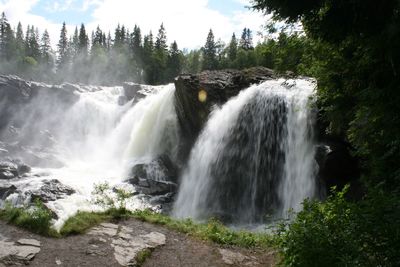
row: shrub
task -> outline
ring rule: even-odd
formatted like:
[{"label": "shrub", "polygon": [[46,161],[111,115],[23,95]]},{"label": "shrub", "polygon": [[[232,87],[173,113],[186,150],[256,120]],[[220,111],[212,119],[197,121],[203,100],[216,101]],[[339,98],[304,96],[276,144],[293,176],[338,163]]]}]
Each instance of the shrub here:
[{"label": "shrub", "polygon": [[107,210],[107,213],[116,219],[120,219],[127,216],[130,212],[126,209],[126,203],[133,195],[132,193],[121,188],[110,188],[110,185],[106,182],[98,184],[95,184],[94,190],[92,194],[94,198],[93,203],[100,206]]},{"label": "shrub", "polygon": [[400,266],[400,234],[399,225],[400,221],[399,196],[386,194],[381,191],[375,190],[369,193],[362,201],[355,203],[346,201],[345,196],[348,186],[342,192],[336,192],[323,203],[308,200],[304,201],[304,209],[300,212],[292,223],[282,223],[278,229],[275,241],[280,249],[282,256],[282,264],[286,266]]}]

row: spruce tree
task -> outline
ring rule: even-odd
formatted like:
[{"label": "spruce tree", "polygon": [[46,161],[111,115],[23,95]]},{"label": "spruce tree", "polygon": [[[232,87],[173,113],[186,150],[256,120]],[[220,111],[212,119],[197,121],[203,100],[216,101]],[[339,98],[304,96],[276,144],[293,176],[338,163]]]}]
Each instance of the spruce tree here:
[{"label": "spruce tree", "polygon": [[48,67],[52,65],[53,60],[52,59],[52,52],[50,38],[48,31],[46,29],[43,34],[41,39],[40,50],[43,64]]},{"label": "spruce tree", "polygon": [[231,40],[228,47],[228,58],[230,62],[231,65],[233,65],[233,63],[235,60],[237,55],[238,45],[238,44],[235,33],[233,33]]},{"label": "spruce tree", "polygon": [[181,73],[182,67],[182,57],[183,57],[182,53],[178,48],[177,42],[175,40],[171,45],[169,51],[167,63],[167,79],[168,81],[172,81],[175,77]]},{"label": "spruce tree", "polygon": [[205,70],[213,70],[217,69],[218,64],[217,57],[217,47],[214,39],[214,35],[212,29],[210,29],[207,38],[205,45],[203,48],[203,62],[202,69]]},{"label": "spruce tree", "polygon": [[68,42],[66,25],[64,21],[61,31],[60,36],[60,38],[57,47],[58,51],[57,66],[58,70],[59,70],[67,66],[69,60],[68,49],[69,44]]},{"label": "spruce tree", "polygon": [[82,23],[80,28],[79,35],[79,56],[84,58],[87,57],[88,53],[89,46],[89,40],[84,24]]},{"label": "spruce tree", "polygon": [[19,22],[17,28],[16,37],[16,41],[17,57],[19,58],[23,58],[24,56],[25,50],[24,35],[21,22]]},{"label": "spruce tree", "polygon": [[159,29],[158,34],[156,38],[155,47],[156,50],[162,51],[166,52],[168,48],[167,44],[167,40],[166,31],[164,27],[163,23],[162,23]]},{"label": "spruce tree", "polygon": [[136,25],[135,24],[134,29],[132,34],[131,43],[131,48],[133,56],[137,61],[141,56],[142,39],[141,32],[140,28]]},{"label": "spruce tree", "polygon": [[14,32],[13,32],[4,12],[3,12],[0,18],[0,58],[4,60],[12,60],[16,53],[15,40]]},{"label": "spruce tree", "polygon": [[74,59],[78,56],[79,52],[79,37],[78,28],[76,25],[70,46],[71,53],[71,57]]},{"label": "spruce tree", "polygon": [[240,43],[240,45],[239,43],[241,49],[248,50],[253,49],[252,38],[252,34],[250,29],[246,28],[244,28],[241,36]]}]

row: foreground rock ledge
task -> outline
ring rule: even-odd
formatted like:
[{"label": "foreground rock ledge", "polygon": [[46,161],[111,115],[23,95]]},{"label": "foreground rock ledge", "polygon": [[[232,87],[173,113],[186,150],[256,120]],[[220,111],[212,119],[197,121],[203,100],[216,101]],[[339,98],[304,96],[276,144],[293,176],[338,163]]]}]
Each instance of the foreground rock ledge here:
[{"label": "foreground rock ledge", "polygon": [[182,143],[181,151],[185,157],[188,153],[206,121],[211,109],[215,105],[222,105],[230,98],[237,95],[240,91],[248,87],[253,84],[257,84],[264,81],[276,78],[278,77],[272,70],[264,67],[255,67],[239,71],[237,70],[229,70],[207,71],[197,74],[183,74],[177,77],[175,81],[175,107],[181,131]]}]

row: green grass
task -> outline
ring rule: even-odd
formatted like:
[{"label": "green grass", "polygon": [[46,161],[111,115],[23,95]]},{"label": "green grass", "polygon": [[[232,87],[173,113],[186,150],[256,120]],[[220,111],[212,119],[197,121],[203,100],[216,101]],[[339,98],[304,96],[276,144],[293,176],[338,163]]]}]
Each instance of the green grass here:
[{"label": "green grass", "polygon": [[142,266],[145,261],[151,256],[152,252],[150,249],[144,249],[140,251],[139,251],[135,258],[136,262],[136,265],[134,266]]},{"label": "green grass", "polygon": [[193,236],[194,237],[224,245],[230,245],[248,248],[269,248],[272,244],[272,240],[271,236],[265,233],[255,233],[247,231],[234,231],[225,226],[220,222],[214,219],[211,220],[206,223],[196,223],[189,219],[182,220],[178,220],[162,214],[152,212],[148,210],[136,211],[132,213],[131,217],[154,224],[162,225],[170,229]]},{"label": "green grass", "polygon": [[111,218],[108,214],[104,213],[84,212],[79,212],[74,216],[69,218],[64,224],[60,230],[60,234],[63,236],[82,234],[83,234],[89,229],[103,222],[111,219]]},{"label": "green grass", "polygon": [[4,209],[0,211],[0,219],[1,219],[7,222],[28,230],[34,233],[40,234],[46,236],[54,237],[58,237],[59,235],[56,230],[51,227],[51,222],[52,218],[51,214],[47,209],[41,202],[37,201],[34,206],[29,207],[14,207],[9,204],[6,204]]},{"label": "green grass", "polygon": [[7,205],[5,209],[0,212],[0,218],[10,223],[24,228],[36,233],[48,236],[57,237],[61,237],[70,235],[83,234],[91,228],[103,222],[107,221],[133,218],[154,224],[161,225],[173,230],[204,240],[210,241],[224,245],[230,245],[247,248],[266,248],[271,247],[273,238],[270,235],[262,233],[256,233],[245,231],[234,231],[228,228],[218,221],[213,219],[205,223],[196,223],[189,219],[183,220],[179,220],[149,210],[130,212],[124,209],[111,209],[105,212],[79,212],[74,216],[69,218],[62,227],[59,234],[51,227],[51,214],[46,210],[42,204],[38,203],[33,211],[25,208],[17,208]]}]

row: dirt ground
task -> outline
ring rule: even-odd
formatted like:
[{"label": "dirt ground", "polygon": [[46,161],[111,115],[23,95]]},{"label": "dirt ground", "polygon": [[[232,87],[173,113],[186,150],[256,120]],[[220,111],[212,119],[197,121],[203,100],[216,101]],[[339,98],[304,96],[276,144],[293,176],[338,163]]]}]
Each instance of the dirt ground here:
[{"label": "dirt ground", "polygon": [[[178,232],[172,231],[163,227],[132,219],[119,222],[118,225],[128,227],[133,230],[132,235],[142,235],[151,232],[156,232],[164,234],[166,238],[165,245],[155,248],[151,254],[141,266],[173,267],[194,266],[274,266],[275,254],[273,251],[243,249],[235,247],[223,247],[210,242],[201,241]],[[28,264],[32,266],[44,267],[49,266],[121,266],[117,261],[114,255],[114,249],[109,242],[99,242],[99,238],[89,234],[73,236],[60,239],[48,238],[33,234],[19,228],[9,225],[4,222],[0,221],[0,240],[15,241],[22,238],[35,239],[41,242],[41,251]],[[14,266],[18,263],[9,263],[6,265],[0,262],[0,266]],[[223,251],[228,254],[228,259],[226,259],[221,251]],[[229,255],[233,255],[233,259],[229,259]]]}]

